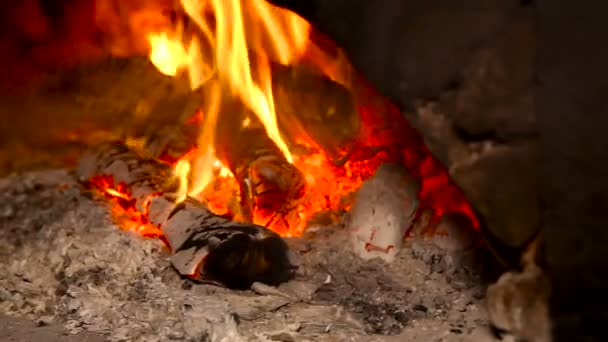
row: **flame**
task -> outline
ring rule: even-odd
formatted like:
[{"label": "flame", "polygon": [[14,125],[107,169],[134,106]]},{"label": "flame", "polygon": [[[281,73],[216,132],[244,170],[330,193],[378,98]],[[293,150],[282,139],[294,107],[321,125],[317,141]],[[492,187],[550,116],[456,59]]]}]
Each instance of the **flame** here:
[{"label": "flame", "polygon": [[181,202],[186,199],[188,192],[188,182],[190,170],[190,162],[185,159],[180,159],[176,164],[175,169],[175,173],[179,180],[179,188],[177,194],[177,202]]},{"label": "flame", "polygon": [[[151,48],[150,61],[163,73],[170,76],[176,76],[181,70],[186,70],[190,77],[191,87],[196,90],[216,73],[222,88],[229,91],[221,96],[237,96],[257,117],[263,124],[269,136],[290,162],[294,159],[278,128],[271,83],[271,74],[269,65],[271,57],[265,52],[269,49],[273,51],[273,57],[282,64],[290,64],[302,55],[307,45],[310,27],[306,21],[293,13],[271,6],[264,0],[182,0],[181,4],[189,19],[196,23],[198,30],[191,39],[187,48],[182,42],[184,34],[181,24],[172,34],[165,32],[152,32],[147,36]],[[210,122],[204,124],[208,129],[203,128],[202,137],[205,157],[194,165],[195,174],[203,174],[207,175],[194,182],[192,193],[200,192],[209,182],[210,166],[208,162],[213,154],[212,134],[216,121],[218,109],[205,108],[205,112],[209,112]],[[210,58],[205,59],[201,50],[203,45],[211,50]],[[255,54],[256,71],[251,70],[251,53]],[[211,25],[207,17],[208,12],[212,13],[216,25]]]},{"label": "flame", "polygon": [[[189,153],[175,164],[175,173],[180,179],[179,199],[183,200],[188,195],[204,198],[210,207],[219,213],[228,213],[232,197],[239,192],[236,183],[229,181],[232,174],[223,166],[218,169],[214,146],[216,126],[219,119],[223,97],[237,98],[251,110],[263,125],[269,138],[276,144],[288,162],[293,162],[293,157],[279,130],[272,89],[272,80],[270,66],[271,61],[289,65],[302,56],[309,43],[310,25],[296,14],[273,6],[262,0],[182,0],[181,4],[188,19],[196,24],[195,33],[189,32],[190,41],[185,44],[187,34],[184,29],[184,23],[180,22],[173,30],[149,33],[147,39],[150,45],[149,59],[164,75],[175,76],[184,71],[188,73],[192,90],[197,89],[204,85],[207,89],[205,107],[199,111],[201,129],[195,153]],[[209,187],[217,189],[217,184],[224,184],[219,191],[206,191]],[[245,128],[250,122],[248,117],[243,123]],[[217,80],[211,84],[206,83],[213,77]],[[203,46],[208,50],[202,52]]]},{"label": "flame", "polygon": [[151,62],[157,67],[159,71],[166,75],[173,76],[177,75],[178,70],[188,66],[189,62],[189,53],[179,41],[169,39],[167,32],[161,32],[161,33],[149,35],[148,40],[152,48],[150,55]]},{"label": "flame", "polygon": [[[188,195],[204,200],[213,212],[239,219],[239,186],[230,170],[218,161],[215,154],[216,126],[221,117],[223,100],[237,100],[250,109],[257,118],[247,118],[241,124],[246,128],[260,121],[270,137],[289,161],[305,176],[304,194],[286,208],[286,212],[253,212],[253,222],[267,226],[285,236],[299,235],[308,223],[325,213],[334,214],[350,209],[350,197],[382,162],[401,163],[422,182],[418,195],[423,213],[432,208],[433,220],[446,213],[458,212],[469,218],[475,228],[479,225],[472,208],[458,187],[454,185],[445,169],[429,152],[415,131],[409,127],[401,113],[354,77],[344,53],[337,49],[332,53],[327,51],[328,47],[303,19],[292,13],[270,5],[264,0],[182,0],[180,9],[173,8],[177,1],[130,1],[96,0],[94,8],[96,25],[95,34],[102,34],[104,42],[111,42],[110,54],[123,56],[149,48],[149,60],[164,74],[175,77],[187,74],[193,90],[205,89],[205,105],[189,122],[202,125],[196,145],[178,161],[173,158],[175,173],[180,179],[179,197],[181,201]],[[304,62],[311,63],[325,76],[347,88],[357,100],[358,113],[362,128],[349,159],[338,163],[328,157],[311,137],[290,136],[290,141],[307,148],[305,153],[290,149],[278,129],[272,82],[271,64],[296,65]],[[146,235],[159,236],[162,232],[146,223],[147,214],[136,211],[133,199],[123,184],[115,184],[111,178],[98,176],[91,183],[102,193],[116,203],[111,212],[121,227]],[[80,6],[85,1],[66,8],[67,28],[68,36],[78,37],[92,28],[87,26],[92,21],[87,11],[90,5]],[[47,58],[74,59],[65,52],[76,52],[79,57],[98,55],[85,45],[69,40],[60,45],[50,44],[35,54]],[[37,41],[44,35],[49,23],[37,13],[37,18],[21,21],[27,24],[23,33]],[[80,140],[80,130],[63,136],[70,140]],[[142,148],[142,141],[126,141],[133,148]]]},{"label": "flame", "polygon": [[[243,217],[239,205],[240,187],[231,171],[217,159],[215,142],[218,122],[222,119],[223,104],[236,100],[246,106],[263,126],[268,136],[279,149],[289,163],[293,164],[305,177],[304,195],[286,207],[287,212],[268,213],[256,210],[252,214],[254,223],[266,226],[284,236],[298,236],[314,219],[332,219],[351,208],[352,196],[366,179],[384,162],[400,162],[423,181],[419,198],[435,210],[436,215],[452,211],[462,212],[477,224],[471,208],[457,188],[452,184],[446,171],[440,167],[404,120],[403,116],[378,99],[379,95],[369,92],[368,88],[353,82],[351,66],[341,50],[331,53],[327,52],[320,42],[313,39],[310,24],[292,12],[271,5],[265,0],[181,0],[183,16],[174,27],[161,31],[153,31],[146,34],[150,47],[149,58],[161,73],[171,76],[188,75],[192,90],[201,92],[204,102],[201,108],[187,123],[200,125],[199,135],[195,146],[174,164],[176,175],[180,178],[179,201],[191,196],[203,201],[215,214],[229,216],[238,221]],[[289,141],[308,151],[304,153],[292,151],[279,130],[272,86],[272,63],[291,65],[302,63],[313,64],[324,75],[349,89],[357,99],[370,97],[369,106],[358,103],[359,116],[364,124],[357,142],[358,146],[348,160],[337,163],[326,155],[317,143],[308,136],[291,137]],[[106,195],[126,202],[129,195],[111,186],[102,186]],[[241,126],[245,128],[253,124],[251,118],[245,118]],[[377,126],[380,122],[391,127]]]},{"label": "flame", "polygon": [[159,238],[164,241],[164,236],[161,230],[148,222],[145,214],[138,211],[135,207],[135,201],[126,189],[125,185],[121,183],[115,184],[114,180],[111,176],[99,175],[89,180],[89,184],[98,190],[108,198],[114,201],[114,205],[111,206],[111,211],[112,217],[118,226],[125,230],[134,232],[147,237],[154,237]]}]

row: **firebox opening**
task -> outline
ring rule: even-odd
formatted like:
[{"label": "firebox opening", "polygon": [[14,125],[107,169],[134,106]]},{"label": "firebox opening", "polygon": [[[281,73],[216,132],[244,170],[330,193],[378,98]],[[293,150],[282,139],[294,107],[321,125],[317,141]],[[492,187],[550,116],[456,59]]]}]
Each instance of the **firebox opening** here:
[{"label": "firebox opening", "polygon": [[[440,226],[451,217],[464,216],[467,224],[457,224],[477,232],[480,224],[470,204],[442,165],[427,149],[419,133],[410,126],[401,112],[378,93],[353,69],[343,51],[305,20],[294,13],[261,0],[249,1],[206,1],[184,0],[176,4],[157,2],[130,4],[98,0],[91,5],[64,9],[55,20],[64,20],[68,28],[76,17],[93,15],[96,33],[103,35],[102,47],[112,56],[145,56],[158,73],[157,78],[176,90],[155,92],[129,98],[137,106],[118,126],[112,117],[97,130],[95,112],[77,118],[84,122],[78,132],[56,131],[63,142],[84,146],[117,140],[139,157],[130,164],[102,170],[111,174],[92,174],[85,181],[111,200],[115,221],[123,228],[150,237],[169,238],[163,234],[162,220],[154,225],[150,204],[169,193],[175,205],[192,198],[219,217],[235,222],[260,226],[286,237],[300,237],[310,226],[339,223],[353,209],[350,228],[357,232],[362,251],[392,260],[404,237],[445,235]],[[395,192],[392,198],[374,200],[399,203],[390,211],[356,209],[364,182],[375,182],[390,184],[386,191]],[[148,159],[163,163],[159,174],[149,175],[164,181],[140,180],[136,174],[147,171]],[[380,228],[357,217],[382,215],[393,228]],[[40,6],[39,11],[50,18],[56,13]],[[156,188],[142,196],[148,183],[155,183]],[[383,165],[398,165],[393,171],[381,171]],[[163,103],[158,97],[172,98]],[[393,218],[394,211],[404,211]],[[66,85],[81,88],[80,84]]]},{"label": "firebox opening", "polygon": [[[270,313],[304,307],[304,312],[282,318],[316,317],[315,310],[331,310],[317,316],[337,318],[341,324],[294,328],[294,332],[313,336],[353,330],[362,335],[397,335],[417,320],[445,314],[447,304],[463,300],[452,312],[476,311],[478,298],[464,290],[482,286],[476,270],[481,224],[469,201],[397,106],[381,95],[353,68],[343,50],[298,15],[263,1],[182,0],[178,3],[95,0],[93,6],[73,7],[64,16],[83,11],[95,17],[95,47],[85,59],[87,64],[61,72],[37,85],[35,96],[52,98],[43,110],[49,137],[37,140],[37,151],[52,151],[53,166],[76,168],[74,173],[57,176],[68,190],[64,193],[51,181],[40,196],[75,196],[76,210],[66,210],[65,221],[50,227],[50,244],[14,253],[53,253],[56,247],[70,257],[48,257],[55,267],[69,270],[53,277],[69,284],[55,298],[66,310],[63,318],[77,321],[92,311],[90,321],[106,319],[127,306],[125,302],[137,303],[133,321],[156,315],[151,305],[162,305],[165,315],[179,315],[177,331],[188,337],[198,336],[198,310],[229,304],[251,323]],[[103,229],[77,233],[82,221],[95,220],[110,226],[103,215],[85,217],[101,202],[116,227],[150,239],[126,238]],[[203,287],[175,290],[171,285],[177,276],[200,283],[251,291],[263,297],[249,302],[238,293]],[[21,224],[27,215],[20,213],[2,218],[10,228]],[[89,298],[114,295],[119,296],[120,306],[105,297],[97,307],[90,308]],[[169,334],[165,316],[158,325],[144,323],[151,331]],[[218,296],[218,303],[191,305],[189,301]],[[93,196],[82,198],[72,192],[82,184]],[[34,151],[15,143],[15,154]],[[126,336],[147,334],[137,329],[127,329]],[[64,303],[81,295],[85,302]],[[91,256],[81,244],[92,243]],[[353,326],[351,314],[363,323]],[[121,298],[116,288],[129,292]],[[67,52],[48,48],[59,56]],[[107,315],[96,311],[108,307]],[[204,317],[211,322],[227,321]]]},{"label": "firebox opening", "polygon": [[[431,217],[423,231],[431,235],[443,215],[460,213],[468,218],[474,229],[479,229],[479,223],[468,201],[450,179],[444,167],[429,152],[420,136],[406,121],[403,115],[376,92],[355,72],[342,51],[306,21],[290,11],[271,5],[265,1],[201,1],[185,0],[177,4],[153,1],[127,4],[98,0],[91,5],[71,7],[56,18],[69,27],[74,17],[93,16],[96,35],[104,38],[98,43],[112,56],[147,55],[150,62],[159,72],[172,78],[162,80],[179,88],[175,94],[143,94],[132,112],[119,128],[110,117],[100,130],[95,128],[95,112],[77,120],[91,121],[89,129],[99,135],[73,132],[72,144],[93,144],[118,134],[127,145],[149,158],[160,159],[171,165],[176,179],[170,182],[179,183],[178,202],[189,196],[202,202],[216,214],[241,222],[250,222],[267,227],[283,236],[298,236],[317,222],[337,222],[352,206],[357,190],[384,163],[401,164],[419,183],[417,217]],[[158,95],[176,98],[165,108],[160,109]],[[53,14],[42,7],[40,11],[49,18]],[[58,56],[69,52],[50,49]],[[66,132],[57,131],[57,135],[66,137]]]},{"label": "firebox opening", "polygon": [[[161,227],[151,224],[148,206],[155,197],[171,192],[177,205],[188,198],[197,200],[217,215],[235,222],[255,224],[269,229],[284,237],[300,237],[308,227],[321,223],[337,223],[352,209],[363,183],[378,175],[381,164],[396,164],[404,169],[387,176],[395,186],[416,189],[413,197],[408,193],[390,200],[403,201],[407,214],[393,223],[402,226],[396,236],[431,236],[439,233],[438,226],[453,214],[466,216],[471,230],[479,230],[479,221],[467,199],[450,178],[447,171],[426,147],[423,140],[398,109],[379,94],[353,69],[343,51],[305,20],[294,13],[261,0],[249,1],[207,1],[185,0],[175,4],[154,1],[128,4],[99,0],[92,4],[66,8],[55,18],[52,11],[36,6],[37,1],[27,2],[45,16],[60,20],[69,28],[75,17],[94,16],[94,29],[104,37],[101,46],[111,56],[146,56],[165,84],[175,88],[171,93],[162,90],[138,96],[127,99],[136,104],[131,113],[117,112],[118,116],[128,116],[118,125],[115,117],[103,118],[103,125],[97,121],[95,110],[68,119],[83,123],[71,128],[54,128],[60,145],[69,142],[75,149],[117,139],[142,157],[137,167],[144,167],[144,159],[159,160],[165,164],[162,170],[166,182],[138,204],[138,189],[128,177],[122,183],[98,173],[87,179],[119,208],[120,216],[114,218],[123,228],[148,236],[163,236]],[[373,250],[393,254],[400,239],[382,234],[367,234],[369,224],[361,223],[363,246],[377,246]],[[67,51],[50,49],[59,57]],[[65,86],[60,79],[58,92]],[[158,98],[172,98],[165,103]],[[85,44],[80,39],[71,43]],[[81,88],[80,84],[66,85]],[[126,165],[134,173],[133,165]]]}]

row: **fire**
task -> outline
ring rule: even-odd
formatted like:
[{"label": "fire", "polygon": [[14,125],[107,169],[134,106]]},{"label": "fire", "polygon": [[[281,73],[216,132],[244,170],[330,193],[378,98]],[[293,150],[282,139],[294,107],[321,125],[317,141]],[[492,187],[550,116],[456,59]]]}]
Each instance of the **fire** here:
[{"label": "fire", "polygon": [[180,182],[178,192],[178,202],[182,202],[187,197],[188,189],[188,181],[190,169],[190,164],[186,159],[181,159],[176,163],[175,170],[176,176],[179,177]]},{"label": "fire", "polygon": [[[272,6],[264,0],[243,1],[239,0],[182,0],[181,4],[188,19],[196,24],[194,32],[185,33],[183,21],[170,31],[149,33],[147,38],[150,45],[150,60],[160,72],[173,77],[182,72],[188,72],[192,89],[197,89],[215,76],[216,82],[208,93],[210,99],[200,111],[205,113],[197,146],[197,154],[190,153],[176,164],[176,172],[182,179],[182,187],[187,186],[187,195],[199,197],[210,191],[204,191],[217,176],[214,142],[217,122],[220,115],[223,98],[237,98],[246,105],[263,125],[269,138],[273,141],[289,162],[293,162],[293,156],[279,129],[272,89],[271,61],[287,65],[297,61],[305,51],[309,42],[310,26],[306,21],[293,13]],[[213,200],[208,200],[217,211],[228,212],[226,208],[220,209],[221,205]],[[184,189],[180,188],[180,198],[185,199]],[[242,125],[247,126],[250,119],[246,118]],[[234,187],[222,191],[235,191]],[[189,35],[189,42],[184,43]]]},{"label": "fire", "polygon": [[[216,73],[222,88],[227,91],[221,96],[236,96],[248,106],[264,125],[268,135],[276,144],[288,160],[292,161],[291,154],[279,131],[271,86],[270,57],[266,52],[270,47],[274,52],[277,60],[283,64],[289,64],[302,54],[308,42],[309,24],[295,14],[271,6],[264,0],[255,0],[243,2],[239,0],[182,0],[181,4],[189,19],[197,24],[198,30],[191,39],[187,49],[182,42],[184,33],[180,25],[172,35],[166,32],[154,32],[149,34],[148,39],[151,47],[150,60],[164,74],[175,76],[181,70],[188,70],[192,88],[196,89],[212,77],[211,73]],[[206,124],[213,127],[217,110],[205,110],[211,119]],[[213,52],[205,60],[200,46],[206,46]],[[209,12],[213,14],[215,24],[212,28],[207,18]],[[256,70],[251,69],[252,61],[258,66]],[[203,44],[199,43],[199,39],[204,40]],[[197,168],[210,166],[204,165]]]},{"label": "fire", "polygon": [[100,175],[90,180],[88,184],[97,189],[108,198],[115,201],[115,206],[113,204],[111,213],[118,226],[128,231],[134,232],[146,237],[157,237],[164,241],[163,235],[160,229],[151,224],[147,221],[145,213],[141,213],[136,209],[134,204],[135,200],[131,196],[125,189],[124,183],[115,184],[113,178],[108,176]]},{"label": "fire", "polygon": [[188,53],[181,44],[177,41],[169,39],[167,33],[163,32],[158,34],[151,34],[148,38],[150,44],[152,48],[150,59],[160,72],[167,75],[176,76],[179,69],[187,67],[188,63]]},{"label": "fire", "polygon": [[[353,83],[353,70],[341,51],[329,53],[315,37],[309,23],[295,14],[271,5],[265,0],[181,0],[182,15],[173,27],[149,31],[146,38],[150,46],[149,59],[161,73],[171,76],[188,75],[192,90],[201,93],[203,100],[202,108],[185,123],[199,125],[199,135],[195,146],[177,161],[171,161],[180,180],[179,200],[192,196],[204,202],[215,214],[229,216],[235,220],[249,220],[269,228],[284,236],[298,236],[312,221],[337,218],[341,213],[350,209],[353,195],[365,180],[384,162],[403,163],[414,175],[423,179],[419,198],[423,204],[433,209],[436,216],[452,211],[463,212],[477,226],[475,215],[457,187],[452,184],[447,173],[431,155],[400,113],[378,99],[379,95],[370,92],[367,87]],[[356,98],[358,115],[363,124],[349,156],[342,161],[328,155],[322,144],[307,134],[286,137],[279,127],[276,96],[273,92],[273,69],[275,65],[286,66],[312,65],[324,76],[345,87]],[[224,147],[217,145],[219,123],[234,110],[232,103],[241,103],[253,115],[239,119],[237,126],[254,129],[260,123],[267,136],[278,149],[286,161],[301,173],[305,186],[293,190],[291,203],[282,203],[278,210],[268,212],[258,202],[250,214],[242,203],[244,198],[257,191],[270,198],[284,189],[259,189],[252,182],[255,177],[262,179],[277,170],[270,168],[255,170],[246,184],[238,182],[233,165],[223,165],[217,153]],[[107,180],[94,183],[108,196],[128,204],[131,196]],[[131,230],[141,230],[153,234],[160,234],[142,222]]]}]

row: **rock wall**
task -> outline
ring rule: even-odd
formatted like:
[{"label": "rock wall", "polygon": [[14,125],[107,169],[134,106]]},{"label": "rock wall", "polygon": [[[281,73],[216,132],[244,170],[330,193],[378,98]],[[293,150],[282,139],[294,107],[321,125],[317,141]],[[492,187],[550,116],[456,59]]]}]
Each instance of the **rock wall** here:
[{"label": "rock wall", "polygon": [[384,0],[381,6],[376,2],[361,0],[322,0],[303,2],[291,0],[274,0],[278,4],[295,9],[346,49],[353,63],[371,82],[403,108],[411,122],[419,129],[432,151],[449,169],[452,176],[465,192],[485,220],[491,232],[512,247],[522,246],[539,228],[538,184],[538,137],[533,93],[537,39],[537,8],[528,1],[502,0],[429,1],[417,0]]}]

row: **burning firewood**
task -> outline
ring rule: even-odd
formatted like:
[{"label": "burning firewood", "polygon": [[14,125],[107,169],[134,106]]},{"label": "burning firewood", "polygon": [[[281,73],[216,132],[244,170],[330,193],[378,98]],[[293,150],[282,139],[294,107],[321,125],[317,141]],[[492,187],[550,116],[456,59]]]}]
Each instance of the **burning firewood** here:
[{"label": "burning firewood", "polygon": [[254,281],[274,284],[287,280],[290,275],[292,267],[288,257],[288,247],[279,235],[263,227],[252,224],[237,223],[213,213],[196,200],[189,198],[180,203],[176,203],[177,180],[170,165],[156,160],[143,158],[137,153],[120,143],[113,143],[103,145],[82,157],[76,174],[81,181],[101,189],[107,194],[133,207],[147,223],[159,229],[163,238],[172,251],[171,263],[181,275],[205,282],[220,283],[229,287],[247,287]]},{"label": "burning firewood", "polygon": [[300,137],[304,135],[315,141],[331,159],[339,159],[348,153],[348,143],[352,143],[358,136],[360,125],[360,121],[353,94],[344,86],[333,81],[326,76],[303,65],[286,66],[278,64],[272,64],[272,81],[275,104],[278,114],[278,122],[281,129],[288,133],[288,137]]},{"label": "burning firewood", "polygon": [[216,155],[232,172],[240,187],[242,212],[241,219],[251,223],[254,217],[256,222],[266,221],[266,226],[272,222],[274,227],[281,226],[288,227],[290,222],[298,218],[292,218],[287,216],[295,214],[294,208],[304,193],[305,181],[301,172],[289,162],[278,147],[269,137],[264,126],[239,101],[223,104],[222,120],[218,124],[216,143]]}]

